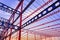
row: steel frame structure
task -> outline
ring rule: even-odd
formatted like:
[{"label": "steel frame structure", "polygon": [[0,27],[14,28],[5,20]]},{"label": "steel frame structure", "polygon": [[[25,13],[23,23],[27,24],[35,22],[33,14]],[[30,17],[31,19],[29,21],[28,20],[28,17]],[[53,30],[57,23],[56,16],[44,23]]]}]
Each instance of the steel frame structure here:
[{"label": "steel frame structure", "polygon": [[[6,30],[10,29],[10,34],[9,35],[7,35],[5,37],[2,38],[6,39],[8,36],[10,36],[9,38],[9,40],[11,40],[11,35],[14,34],[15,32],[19,31],[19,36],[18,37],[19,40],[21,40],[21,29],[31,24],[31,23],[33,23],[38,20],[38,19],[46,15],[57,8],[60,7],[60,0],[58,0],[54,3],[42,11],[42,12],[39,13],[40,13],[33,17],[33,18],[32,18],[22,25],[22,15],[25,11],[35,0],[31,0],[29,4],[26,6],[26,8],[23,10],[23,2],[24,2],[24,0],[21,0],[21,2],[19,2],[19,3],[15,9],[12,8],[7,6],[8,6],[3,4],[3,3],[0,3],[0,10],[6,11],[5,12],[12,13],[11,17],[9,18],[9,20],[6,22],[6,19],[3,18],[3,20],[0,20],[0,22],[1,23],[0,26],[4,26],[4,28],[7,28]],[[20,17],[20,26],[14,25],[14,24],[16,21]],[[16,14],[20,15],[14,20],[15,12]],[[21,7],[21,12],[17,11],[19,7]],[[40,9],[38,9],[32,13],[31,15]],[[15,29],[15,31],[12,32],[12,29]],[[24,20],[29,17],[30,15],[25,18]],[[59,5],[56,5],[56,3],[59,3]],[[52,8],[52,9],[48,10],[49,8]],[[12,20],[12,23],[9,22]],[[14,28],[17,27],[17,29]],[[28,32],[27,32],[27,35],[28,35]],[[45,5],[47,5],[45,4]],[[32,21],[32,20],[34,20]],[[6,27],[6,26],[8,26]],[[13,19],[13,20],[12,19]],[[6,31],[5,31],[6,32]],[[28,37],[28,36],[27,36]],[[36,36],[35,37],[36,37]],[[27,40],[28,40],[28,39]]]},{"label": "steel frame structure", "polygon": [[[44,11],[48,9],[50,6],[48,8],[44,10]],[[59,7],[59,6],[60,5],[56,6]],[[34,19],[35,17],[36,17],[35,15]],[[60,2],[60,1],[59,0],[59,2]],[[55,4],[55,3],[54,2],[54,4]],[[52,6],[52,5],[51,4],[51,6]],[[54,7],[54,9],[55,9],[55,8]],[[50,12],[50,11],[49,10],[49,12]],[[34,21],[35,21],[36,20],[34,20]],[[26,21],[26,23],[27,23],[27,22]],[[3,23],[2,22],[2,24],[3,24]]]}]

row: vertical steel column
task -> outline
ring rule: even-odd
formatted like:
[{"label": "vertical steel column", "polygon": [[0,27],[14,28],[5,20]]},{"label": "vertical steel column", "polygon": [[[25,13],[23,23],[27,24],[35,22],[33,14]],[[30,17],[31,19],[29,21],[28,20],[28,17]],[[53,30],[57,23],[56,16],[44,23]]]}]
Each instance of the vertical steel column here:
[{"label": "vertical steel column", "polygon": [[[20,20],[20,27],[21,29],[22,21],[22,13],[23,5],[23,1],[21,5],[21,9]],[[21,30],[20,28],[19,33],[18,40],[21,40]]]},{"label": "vertical steel column", "polygon": [[46,36],[45,35],[45,40],[46,40]]},{"label": "vertical steel column", "polygon": [[[8,33],[7,31],[6,35],[6,37]],[[4,39],[6,40],[6,38]]]},{"label": "vertical steel column", "polygon": [[[9,39],[10,40],[11,40],[11,34],[10,34]],[[12,30],[12,29],[10,29],[10,33],[13,31]]]},{"label": "vertical steel column", "polygon": [[42,40],[41,34],[40,36],[40,40]]},{"label": "vertical steel column", "polygon": [[39,34],[39,39],[41,40],[41,36]]},{"label": "vertical steel column", "polygon": [[49,37],[49,40],[52,40],[52,37]]},{"label": "vertical steel column", "polygon": [[36,34],[34,32],[34,39],[36,40]]},{"label": "vertical steel column", "polygon": [[27,32],[27,40],[28,40],[28,30]]},{"label": "vertical steel column", "polygon": [[52,40],[52,36],[51,39]]}]

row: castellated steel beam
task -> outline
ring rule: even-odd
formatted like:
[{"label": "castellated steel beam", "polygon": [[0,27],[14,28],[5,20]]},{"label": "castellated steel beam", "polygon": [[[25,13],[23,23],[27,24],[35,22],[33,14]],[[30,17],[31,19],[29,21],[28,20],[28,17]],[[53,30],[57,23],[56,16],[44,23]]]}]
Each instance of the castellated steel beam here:
[{"label": "castellated steel beam", "polygon": [[15,11],[15,13],[19,15],[20,13],[20,11],[14,9],[0,2],[0,10],[4,11],[11,14]]}]

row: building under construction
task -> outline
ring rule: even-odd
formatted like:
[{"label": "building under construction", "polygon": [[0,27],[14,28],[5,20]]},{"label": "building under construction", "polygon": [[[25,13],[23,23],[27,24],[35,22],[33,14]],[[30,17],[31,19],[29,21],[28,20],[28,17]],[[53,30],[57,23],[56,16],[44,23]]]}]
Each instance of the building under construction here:
[{"label": "building under construction", "polygon": [[60,0],[0,0],[0,40],[60,40]]}]

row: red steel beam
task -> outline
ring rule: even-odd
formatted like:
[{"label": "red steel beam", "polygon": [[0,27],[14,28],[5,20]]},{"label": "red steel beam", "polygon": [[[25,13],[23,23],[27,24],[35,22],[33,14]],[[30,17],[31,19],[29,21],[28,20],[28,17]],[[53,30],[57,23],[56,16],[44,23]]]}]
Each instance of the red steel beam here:
[{"label": "red steel beam", "polygon": [[[21,29],[22,21],[22,15],[23,5],[23,1],[21,5],[21,9],[20,20],[20,27]],[[21,30],[20,28],[19,33],[18,40],[21,40]]]}]

